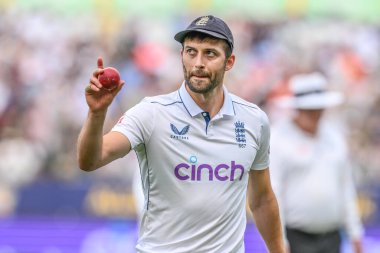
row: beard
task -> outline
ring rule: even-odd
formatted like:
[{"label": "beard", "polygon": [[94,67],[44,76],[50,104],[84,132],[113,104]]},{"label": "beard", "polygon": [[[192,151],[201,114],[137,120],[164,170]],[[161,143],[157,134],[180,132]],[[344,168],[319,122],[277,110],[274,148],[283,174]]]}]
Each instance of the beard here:
[{"label": "beard", "polygon": [[[195,93],[206,94],[213,90],[222,83],[224,74],[224,70],[225,66],[220,70],[216,72],[214,76],[209,73],[206,71],[202,70],[188,71],[184,65],[183,63],[183,69],[185,82],[191,91]],[[202,80],[195,80],[190,78],[194,76],[202,77]]]}]

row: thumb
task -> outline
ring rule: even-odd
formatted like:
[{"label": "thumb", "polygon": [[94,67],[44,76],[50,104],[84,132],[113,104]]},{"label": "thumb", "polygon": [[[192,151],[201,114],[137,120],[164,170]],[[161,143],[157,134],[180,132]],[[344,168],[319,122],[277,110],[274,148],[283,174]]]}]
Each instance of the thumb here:
[{"label": "thumb", "polygon": [[113,90],[113,94],[116,95],[118,92],[119,94],[119,92],[122,88],[124,86],[125,82],[124,80],[121,80],[119,84],[116,89]]}]

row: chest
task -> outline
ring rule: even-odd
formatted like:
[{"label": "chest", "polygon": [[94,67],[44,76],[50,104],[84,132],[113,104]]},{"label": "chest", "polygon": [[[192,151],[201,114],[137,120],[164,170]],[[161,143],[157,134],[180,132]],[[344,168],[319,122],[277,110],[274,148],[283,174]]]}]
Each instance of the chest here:
[{"label": "chest", "polygon": [[174,174],[177,179],[187,181],[230,181],[241,180],[242,178],[250,168],[253,162],[259,147],[258,136],[258,130],[251,126],[242,119],[235,117],[220,118],[216,120],[206,120],[201,114],[197,117],[186,116],[178,117],[174,114],[165,114],[159,117],[155,128],[149,141],[148,149],[156,165],[164,169],[163,174],[167,170]]},{"label": "chest", "polygon": [[302,172],[322,174],[328,174],[331,176],[340,177],[343,171],[348,158],[345,153],[343,148],[340,143],[328,138],[313,139],[307,138],[293,138],[287,147],[282,147],[283,166],[286,166],[287,170],[296,174],[302,175]]}]

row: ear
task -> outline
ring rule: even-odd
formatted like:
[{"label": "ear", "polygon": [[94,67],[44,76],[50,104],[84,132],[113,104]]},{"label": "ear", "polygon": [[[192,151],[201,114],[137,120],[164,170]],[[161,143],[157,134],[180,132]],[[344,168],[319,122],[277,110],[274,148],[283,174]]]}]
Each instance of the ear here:
[{"label": "ear", "polygon": [[230,70],[233,66],[235,62],[235,56],[236,55],[232,54],[231,55],[227,60],[225,68],[225,72],[226,71]]}]

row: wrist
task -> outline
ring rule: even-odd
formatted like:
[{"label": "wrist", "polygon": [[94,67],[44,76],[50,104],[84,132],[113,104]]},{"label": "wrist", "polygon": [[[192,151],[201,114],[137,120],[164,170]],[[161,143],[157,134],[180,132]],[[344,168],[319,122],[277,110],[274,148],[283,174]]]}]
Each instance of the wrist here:
[{"label": "wrist", "polygon": [[284,244],[286,243],[281,242],[283,243],[279,243],[270,248],[268,248],[269,252],[272,253],[284,253],[289,252],[288,247],[288,246]]},{"label": "wrist", "polygon": [[107,109],[103,109],[105,110],[100,110],[92,111],[94,110],[89,110],[88,115],[89,117],[98,118],[105,118],[105,117],[107,113]]}]

